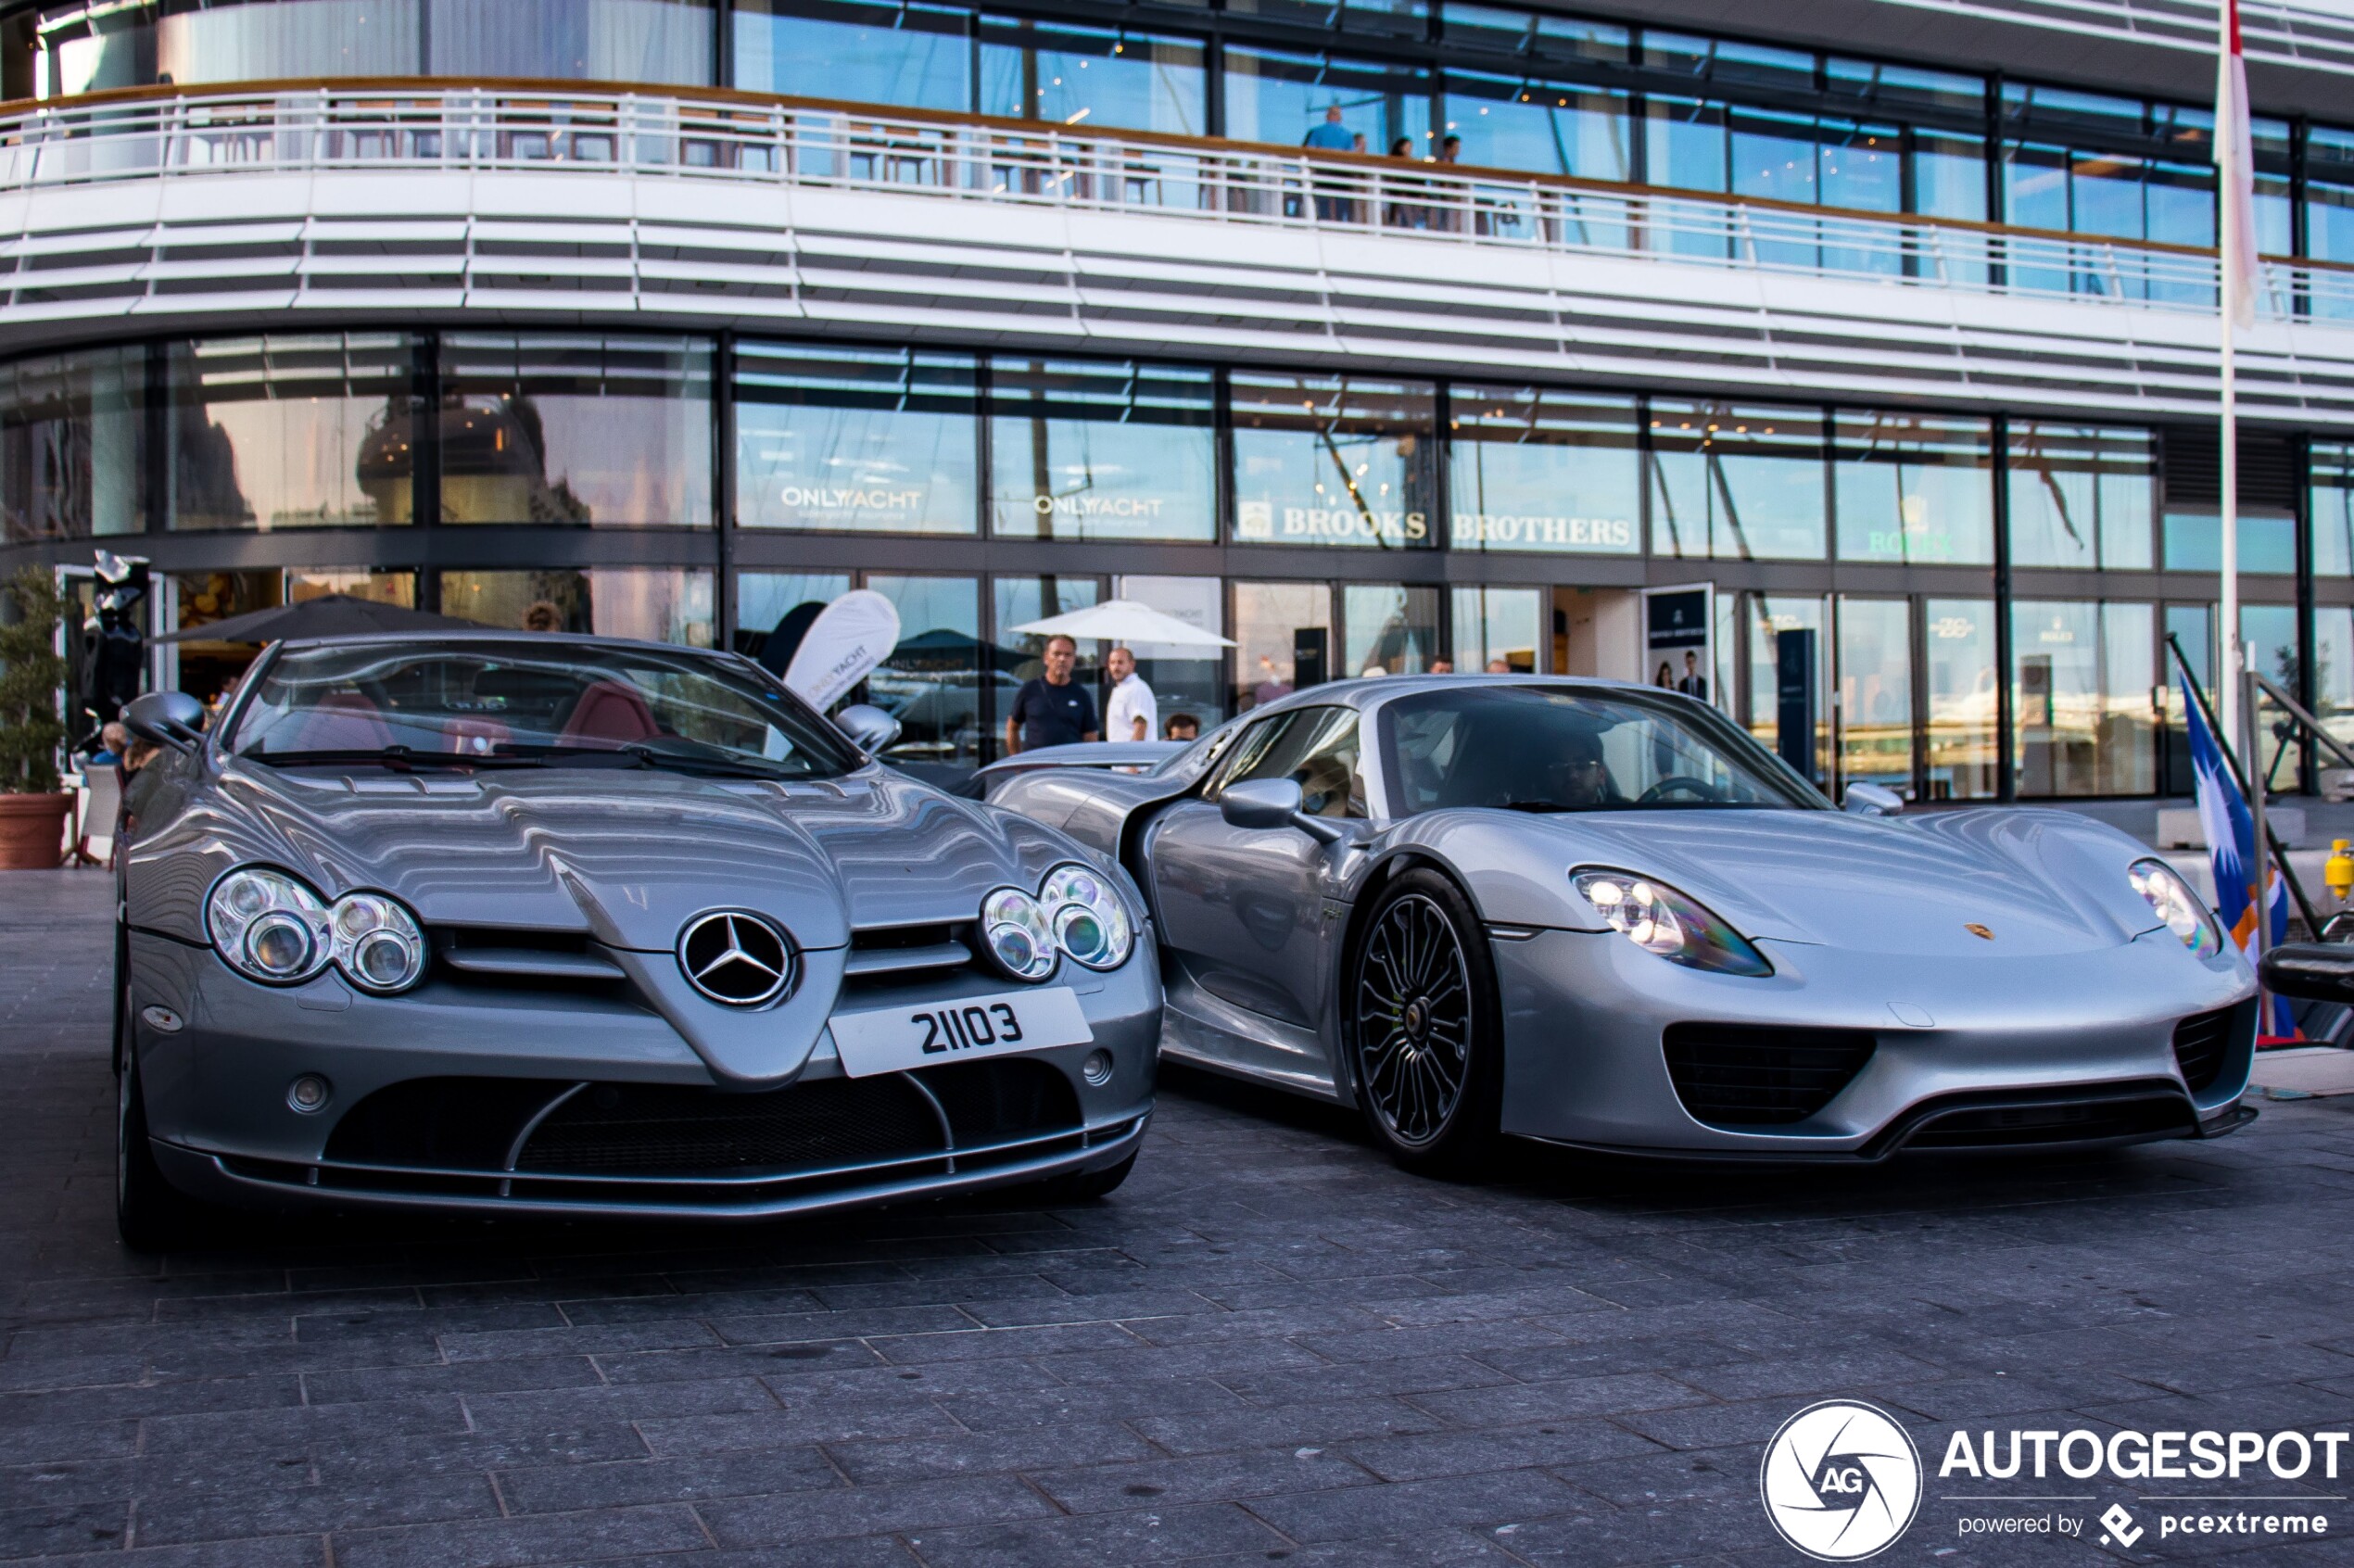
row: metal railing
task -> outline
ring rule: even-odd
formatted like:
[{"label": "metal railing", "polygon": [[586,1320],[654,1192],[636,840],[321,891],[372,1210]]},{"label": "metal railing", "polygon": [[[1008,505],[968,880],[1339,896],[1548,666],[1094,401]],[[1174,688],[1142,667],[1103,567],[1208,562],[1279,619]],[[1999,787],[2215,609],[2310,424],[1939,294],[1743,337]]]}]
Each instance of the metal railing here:
[{"label": "metal railing", "polygon": [[[1425,243],[1627,258],[1909,285],[2212,311],[2216,296],[2216,257],[2196,248],[1495,171],[1070,127],[926,115],[722,93],[652,94],[539,85],[436,86],[410,82],[267,85],[232,92],[102,95],[0,115],[0,193],[224,174],[432,170],[644,176],[708,183],[886,191],[998,206],[1155,215],[1348,236],[1384,235]],[[2354,322],[2354,269],[2274,259],[2263,262],[2259,309],[2271,318]]]}]

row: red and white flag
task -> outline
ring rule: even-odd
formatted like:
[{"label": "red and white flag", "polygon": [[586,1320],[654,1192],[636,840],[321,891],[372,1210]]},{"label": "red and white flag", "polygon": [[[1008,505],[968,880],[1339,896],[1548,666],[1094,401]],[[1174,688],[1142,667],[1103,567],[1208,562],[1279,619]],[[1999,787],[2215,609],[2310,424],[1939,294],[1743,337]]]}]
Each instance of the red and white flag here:
[{"label": "red and white flag", "polygon": [[2240,327],[2253,326],[2255,318],[2257,247],[2253,204],[2253,157],[2246,69],[2242,48],[2238,0],[2219,0],[2219,75],[2215,114],[2214,156],[2219,171],[2219,210],[2223,312]]}]

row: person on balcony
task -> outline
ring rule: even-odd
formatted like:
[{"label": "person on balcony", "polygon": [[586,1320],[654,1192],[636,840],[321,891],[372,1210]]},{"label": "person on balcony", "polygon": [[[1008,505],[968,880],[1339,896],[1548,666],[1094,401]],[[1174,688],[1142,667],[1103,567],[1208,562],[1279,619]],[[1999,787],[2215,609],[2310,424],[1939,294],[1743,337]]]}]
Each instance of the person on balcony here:
[{"label": "person on balcony", "polygon": [[[1310,127],[1302,143],[1310,150],[1328,152],[1349,152],[1355,149],[1356,138],[1343,122],[1344,111],[1336,101],[1327,107],[1323,122]],[[1330,194],[1342,188],[1335,183],[1321,180],[1316,183],[1315,209],[1318,221],[1355,221],[1355,203],[1344,196]]]}]

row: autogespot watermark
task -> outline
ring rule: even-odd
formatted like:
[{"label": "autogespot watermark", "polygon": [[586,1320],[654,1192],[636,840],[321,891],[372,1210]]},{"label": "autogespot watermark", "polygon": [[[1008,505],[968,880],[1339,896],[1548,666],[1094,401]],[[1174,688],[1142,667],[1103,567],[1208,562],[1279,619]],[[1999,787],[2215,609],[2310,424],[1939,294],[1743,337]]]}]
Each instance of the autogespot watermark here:
[{"label": "autogespot watermark", "polygon": [[[2347,1498],[2328,1485],[2338,1481],[2354,1435],[2345,1431],[2076,1430],[2022,1429],[1953,1432],[1935,1475],[1942,1484],[2004,1488],[1940,1492],[1936,1501],[1954,1506],[1955,1537],[2044,1535],[2082,1539],[2090,1532],[2098,1546],[2131,1549],[2146,1537],[2223,1536],[2246,1539],[2313,1540],[2332,1534],[2331,1506]],[[1759,1481],[1766,1514],[1785,1542],[1818,1562],[1854,1562],[1875,1555],[1904,1536],[1920,1511],[1925,1486],[1923,1462],[1907,1431],[1887,1411],[1857,1400],[1830,1400],[1805,1407],[1787,1421],[1767,1446]],[[2139,1511],[2119,1499],[2095,1514],[2098,1492],[2015,1490],[2030,1483],[2123,1484],[2159,1487],[2173,1483],[2221,1483],[2224,1490],[2135,1490]],[[2294,1491],[2251,1490],[2270,1484],[2294,1485]]]}]

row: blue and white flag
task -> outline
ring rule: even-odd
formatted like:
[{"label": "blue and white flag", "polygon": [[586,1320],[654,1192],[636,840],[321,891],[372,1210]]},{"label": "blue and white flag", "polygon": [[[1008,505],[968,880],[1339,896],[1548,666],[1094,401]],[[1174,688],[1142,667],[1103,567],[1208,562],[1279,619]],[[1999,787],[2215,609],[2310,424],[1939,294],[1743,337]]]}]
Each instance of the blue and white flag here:
[{"label": "blue and white flag", "polygon": [[[2219,919],[2234,942],[2245,955],[2256,931],[2261,900],[2255,884],[2255,830],[2251,812],[2207,723],[2200,702],[2186,703],[2196,804],[2209,850]],[[2288,914],[2285,879],[2268,864],[2270,887],[2267,946],[2285,942]],[[2260,1032],[2270,1036],[2291,1037],[2297,1030],[2286,1001],[2277,997]]]}]

